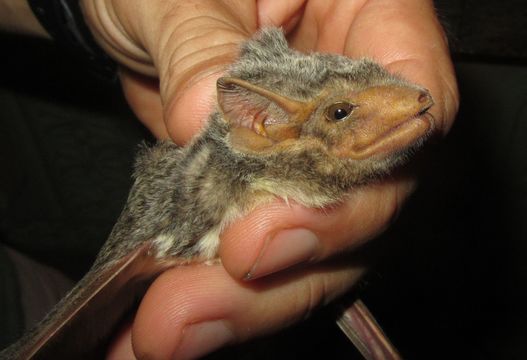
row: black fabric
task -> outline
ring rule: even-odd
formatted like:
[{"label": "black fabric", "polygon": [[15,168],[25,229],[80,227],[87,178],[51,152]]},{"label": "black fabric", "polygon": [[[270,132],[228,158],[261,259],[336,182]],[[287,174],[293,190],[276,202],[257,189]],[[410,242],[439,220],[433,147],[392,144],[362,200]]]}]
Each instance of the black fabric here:
[{"label": "black fabric", "polygon": [[17,282],[17,277],[14,265],[7,254],[4,247],[0,245],[0,324],[2,324],[0,328],[0,349],[2,349],[14,341],[21,336],[24,330],[24,315],[21,307],[19,285]]},{"label": "black fabric", "polygon": [[94,255],[106,238],[127,196],[134,154],[140,141],[144,138],[145,132],[126,105],[118,85],[93,76],[80,62],[64,57],[63,49],[45,41],[6,36],[0,39],[10,55],[2,59],[0,82],[0,159],[4,171],[0,171],[2,201],[2,229],[4,242],[38,260],[61,270],[72,278],[78,278],[90,264]]},{"label": "black fabric", "polygon": [[525,24],[527,24],[527,11],[525,0],[434,0],[438,15],[446,30],[449,40],[450,46],[457,57],[468,59],[474,58],[479,61],[484,58],[489,61],[526,62],[527,58],[527,34],[525,30]]},{"label": "black fabric", "polygon": [[79,0],[27,0],[30,7],[41,24],[46,30],[60,45],[65,47],[68,51],[89,64],[90,68],[102,76],[113,80],[116,76],[116,65],[97,44],[84,20],[84,17],[79,5]]},{"label": "black fabric", "polygon": [[465,62],[457,62],[456,67],[462,100],[459,115],[452,130],[440,144],[429,147],[423,163],[419,188],[410,200],[398,220],[384,237],[390,246],[387,256],[370,278],[371,285],[363,298],[407,359],[527,359],[527,353],[527,180],[527,66]]}]

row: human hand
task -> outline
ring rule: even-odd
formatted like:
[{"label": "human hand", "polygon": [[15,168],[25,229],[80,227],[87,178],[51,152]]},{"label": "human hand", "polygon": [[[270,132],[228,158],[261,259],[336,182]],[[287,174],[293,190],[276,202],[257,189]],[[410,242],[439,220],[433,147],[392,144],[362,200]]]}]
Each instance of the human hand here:
[{"label": "human hand", "polygon": [[[419,0],[394,0],[388,3],[379,0],[345,1],[197,1],[83,0],[87,18],[102,46],[128,69],[121,71],[123,88],[130,104],[138,116],[158,138],[169,137],[182,145],[199,130],[212,108],[215,82],[229,63],[235,59],[238,44],[250,36],[260,25],[281,25],[287,28],[292,46],[305,51],[335,52],[353,57],[367,56],[385,65],[388,69],[428,88],[437,102],[432,111],[440,132],[446,133],[453,121],[458,99],[455,80],[443,34],[434,14],[432,2]],[[145,296],[132,326],[125,327],[110,350],[109,358],[132,358],[132,342],[136,357],[167,358],[189,358],[199,356],[227,343],[237,342],[278,329],[302,318],[317,306],[329,301],[347,290],[363,274],[364,266],[354,263],[323,261],[335,254],[352,249],[381,232],[390,222],[414,187],[415,181],[410,175],[392,177],[380,183],[356,190],[345,203],[325,213],[279,202],[258,209],[223,231],[220,252],[223,266],[192,266],[173,269],[158,277]],[[299,262],[305,264],[287,272],[278,272]],[[261,279],[244,282],[248,273]],[[278,273],[271,277],[263,277],[271,273]]]}]

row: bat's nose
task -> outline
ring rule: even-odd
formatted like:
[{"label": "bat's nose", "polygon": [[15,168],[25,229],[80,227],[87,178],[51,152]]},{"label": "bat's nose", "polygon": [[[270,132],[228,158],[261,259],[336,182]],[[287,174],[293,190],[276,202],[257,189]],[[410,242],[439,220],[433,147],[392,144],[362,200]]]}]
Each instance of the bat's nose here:
[{"label": "bat's nose", "polygon": [[431,96],[427,90],[422,90],[419,95],[418,100],[420,103],[424,103],[428,102],[432,100]]},{"label": "bat's nose", "polygon": [[434,103],[433,99],[428,90],[421,90],[419,93],[418,98],[417,100],[420,105],[421,109],[418,114],[422,114],[426,112]]}]

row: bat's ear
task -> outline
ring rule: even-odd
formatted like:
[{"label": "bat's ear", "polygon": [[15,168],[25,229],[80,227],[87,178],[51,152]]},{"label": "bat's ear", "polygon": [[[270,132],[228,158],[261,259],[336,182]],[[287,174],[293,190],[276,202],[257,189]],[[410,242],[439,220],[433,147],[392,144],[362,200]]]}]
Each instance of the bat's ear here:
[{"label": "bat's ear", "polygon": [[[312,104],[291,99],[282,95],[240,79],[232,77],[222,77],[217,82],[217,93],[218,103],[224,118],[231,126],[231,140],[237,145],[250,150],[257,151],[269,148],[282,141],[299,137],[301,126],[308,118],[312,110]],[[284,115],[278,115],[276,110],[271,113],[270,109],[272,104],[278,106],[282,111]]]}]

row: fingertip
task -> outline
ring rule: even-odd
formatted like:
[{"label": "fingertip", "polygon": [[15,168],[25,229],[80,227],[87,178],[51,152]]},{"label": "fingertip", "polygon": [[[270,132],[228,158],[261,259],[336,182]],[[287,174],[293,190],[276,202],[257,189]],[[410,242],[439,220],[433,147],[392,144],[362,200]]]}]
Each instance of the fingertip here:
[{"label": "fingertip", "polygon": [[182,360],[185,359],[194,359],[199,358],[222,347],[235,342],[236,337],[228,322],[224,320],[213,320],[200,323],[190,324],[185,327],[182,332],[182,340],[176,351],[173,355],[173,358]]},{"label": "fingertip", "polygon": [[[316,210],[305,208],[297,204],[287,204],[279,199],[269,204],[257,208],[241,219],[228,226],[221,234],[220,249],[220,255],[223,265],[229,274],[234,278],[248,280],[289,267],[287,264],[293,265],[303,261],[305,257],[312,258],[315,245],[297,250],[293,244],[302,244],[301,233],[296,236],[290,235],[299,241],[291,241],[291,246],[287,246],[287,240],[280,233],[284,231],[297,230],[304,231],[306,225],[317,221]],[[272,265],[266,266],[267,269],[256,276],[255,269],[256,264],[263,260],[263,254],[272,248],[273,253],[282,259]],[[282,247],[276,248],[277,242],[273,242],[274,238],[279,238]],[[278,254],[283,248],[283,256]],[[314,233],[312,238],[317,238]],[[313,245],[314,242],[307,241]]]},{"label": "fingertip", "polygon": [[263,248],[245,276],[243,280],[253,280],[305,262],[311,261],[315,259],[320,245],[320,241],[316,235],[310,230],[300,228],[296,229],[282,230],[272,237],[266,240]]},{"label": "fingertip", "polygon": [[[204,325],[220,319],[228,319],[231,312],[236,305],[226,288],[232,285],[232,280],[221,266],[211,266],[199,264],[179,267],[166,271],[153,283],[145,295],[136,315],[132,332],[133,348],[138,358],[161,359],[187,359],[202,355],[234,340],[234,335],[228,331],[228,326],[224,326],[226,330],[219,333],[220,325]],[[218,332],[216,339],[211,333]]]},{"label": "fingertip", "polygon": [[159,91],[159,85],[157,80],[153,78],[139,74],[124,68],[119,70],[119,75],[124,95],[128,103],[136,116],[149,130],[157,139],[167,139],[169,136],[163,118],[163,111]]},{"label": "fingertip", "polygon": [[216,82],[222,72],[214,72],[194,82],[188,86],[175,97],[171,101],[166,107],[165,118],[166,127],[168,134],[173,141],[180,145],[184,145],[194,136],[200,131],[207,122],[210,114],[215,105],[215,96]]},{"label": "fingertip", "polygon": [[312,263],[320,261],[336,254],[354,249],[384,231],[397,215],[402,204],[414,187],[413,178],[398,177],[382,183],[371,185],[357,189],[340,203],[323,209],[310,209],[295,203],[288,204],[279,200],[257,208],[225,229],[221,236],[219,253],[224,267],[233,278],[241,280],[251,280],[307,262]]},{"label": "fingertip", "polygon": [[283,27],[286,33],[292,30],[298,23],[301,19],[306,0],[298,0],[278,1],[280,2],[265,0],[260,0],[257,2],[258,12],[258,21],[259,27],[272,26]]}]

